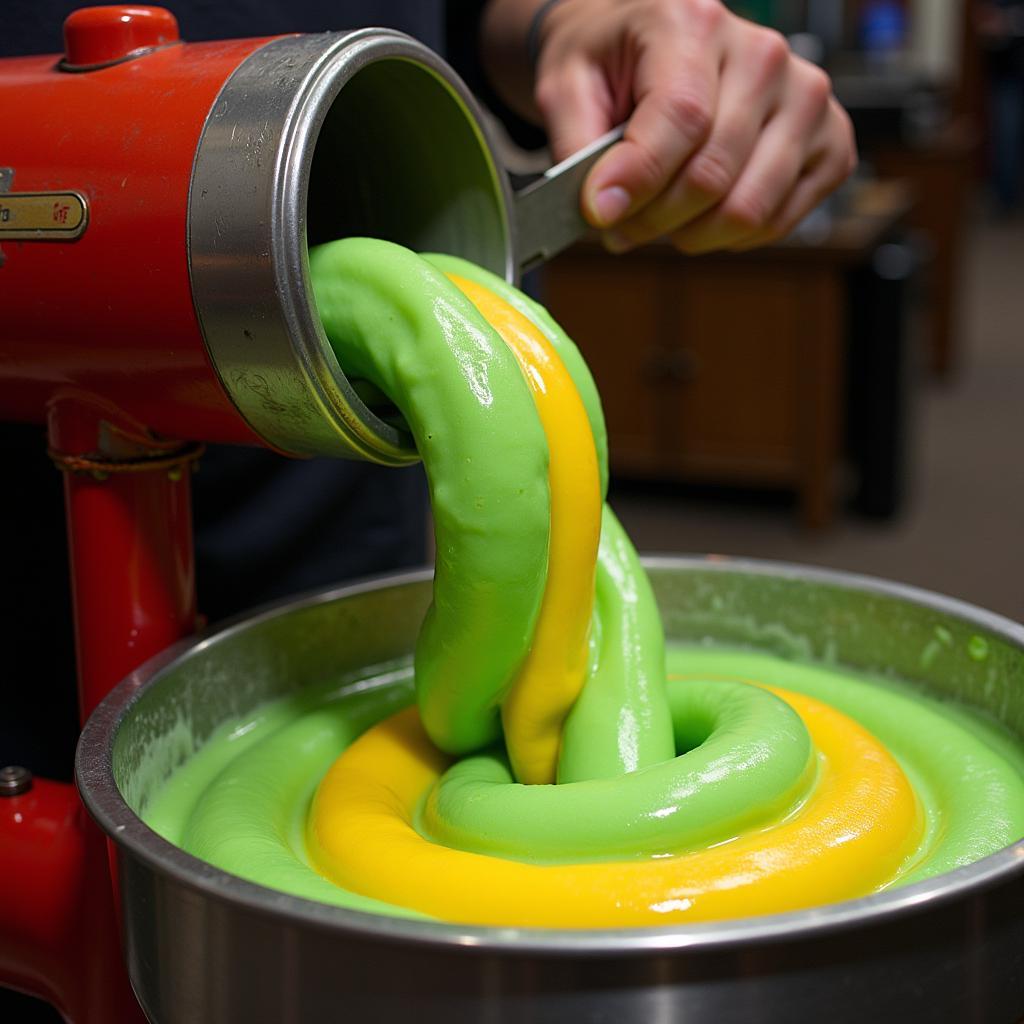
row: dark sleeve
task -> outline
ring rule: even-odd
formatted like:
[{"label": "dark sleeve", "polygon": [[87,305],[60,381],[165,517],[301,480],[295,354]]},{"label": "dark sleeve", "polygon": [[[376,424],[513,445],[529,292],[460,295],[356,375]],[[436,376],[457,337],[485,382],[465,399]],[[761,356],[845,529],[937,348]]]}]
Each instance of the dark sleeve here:
[{"label": "dark sleeve", "polygon": [[485,0],[448,0],[446,15],[446,50],[448,59],[474,93],[506,127],[513,141],[527,149],[537,149],[546,145],[546,136],[541,128],[524,120],[504,104],[491,84],[481,59],[479,41],[481,19]]},{"label": "dark sleeve", "polygon": [[[322,32],[376,25],[400,29],[438,50],[444,46],[444,0],[232,0],[166,0],[166,5],[177,18],[182,38],[187,41],[197,41],[277,35],[295,32]],[[5,16],[4,29],[0,36],[0,57],[59,52],[62,48],[62,26],[64,18],[74,10],[87,5],[88,0],[2,0],[0,6]]]}]

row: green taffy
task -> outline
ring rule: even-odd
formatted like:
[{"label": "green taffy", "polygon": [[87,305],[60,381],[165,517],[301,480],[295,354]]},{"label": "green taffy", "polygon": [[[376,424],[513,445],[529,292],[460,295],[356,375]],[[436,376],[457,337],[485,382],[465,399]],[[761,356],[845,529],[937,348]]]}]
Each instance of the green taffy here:
[{"label": "green taffy", "polygon": [[[376,688],[360,677],[332,681],[265,706],[236,721],[226,722],[167,780],[142,811],[142,818],[164,838],[226,871],[262,885],[326,903],[401,916],[418,916],[404,908],[382,904],[338,887],[320,877],[306,862],[303,833],[310,796],[334,758],[370,725],[412,702],[411,668],[400,674],[388,666]],[[884,742],[910,777],[928,819],[925,838],[892,885],[907,884],[977,860],[1024,837],[1024,746],[995,724],[981,724],[974,712],[887,682],[861,677],[843,668],[788,661],[769,654],[732,649],[670,646],[666,655],[671,675],[686,673],[687,680],[668,680],[674,705],[676,693],[704,680],[740,677],[786,687],[832,704],[852,717]],[[696,715],[679,737],[684,748],[707,732],[707,720]],[[549,822],[551,835],[560,835],[562,820]]]},{"label": "green taffy", "polygon": [[677,757],[617,777],[546,786],[515,785],[507,760],[500,752],[463,759],[449,769],[427,797],[417,827],[427,839],[453,848],[530,861],[579,862],[686,852],[732,839],[745,831],[782,819],[807,796],[817,773],[809,736],[799,716],[783,701],[767,691],[743,684],[700,681],[671,687],[670,699]]},{"label": "green taffy", "polygon": [[338,754],[374,723],[410,705],[414,698],[411,667],[387,673],[388,685],[367,685],[367,678],[358,674],[344,681],[333,680],[263,706],[242,721],[226,723],[165,783],[142,813],[146,823],[163,837],[201,859],[235,875],[307,899],[365,911],[412,917],[423,915],[338,888],[310,867],[303,852],[306,818],[316,786]]},{"label": "green taffy", "polygon": [[[458,291],[421,259],[389,243],[352,239],[311,252],[314,288],[339,358],[351,376],[365,378],[392,398],[407,418],[428,467],[439,530],[436,603],[416,652],[419,693],[449,749],[470,750],[494,737],[496,702],[530,639],[546,572],[547,528],[546,446],[528,392],[511,354]],[[850,714],[887,743],[921,794],[929,824],[924,843],[896,883],[929,876],[1000,849],[1024,834],[1024,757],[1011,742],[963,725],[964,714],[817,666],[798,666],[763,655],[695,649],[670,652],[669,666],[698,680],[668,683],[669,699],[661,692],[661,633],[649,588],[627,540],[607,509],[603,522],[590,679],[567,724],[560,776],[610,780],[587,785],[615,787],[609,777],[658,761],[670,699],[676,712],[676,741],[684,750],[708,738],[707,716],[696,707],[681,715],[676,703],[700,692],[704,680],[728,675],[764,680],[825,699]],[[406,685],[357,695],[323,691],[267,711],[242,728],[227,727],[174,776],[145,812],[146,820],[166,837],[227,870],[295,894],[352,907],[409,915],[332,886],[305,866],[299,821],[327,764],[366,726],[411,699]],[[599,402],[577,352],[540,308],[490,275],[440,257],[438,264],[488,285],[523,311],[552,339],[581,391],[602,457],[602,488],[607,480]],[[571,808],[551,820],[541,843],[552,858],[576,859],[563,826]],[[522,818],[506,823],[512,836],[531,825]],[[575,786],[528,788],[568,794]],[[621,726],[631,713],[641,725]],[[771,800],[768,786],[753,798]],[[490,539],[520,537],[520,545]],[[622,742],[635,734],[645,742]]]},{"label": "green taffy", "polygon": [[[477,532],[493,537],[489,552],[501,550],[504,568],[515,563],[530,523],[519,523],[500,486],[510,480],[537,493],[539,465],[514,465],[499,451],[483,449],[496,436],[505,438],[504,453],[533,444],[524,425],[517,430],[508,417],[488,423],[493,436],[481,437],[479,379],[466,381],[462,371],[468,360],[481,358],[472,327],[481,323],[478,313],[445,278],[432,272],[425,262],[397,245],[370,239],[346,239],[311,250],[310,262],[314,291],[326,332],[348,376],[370,381],[396,405],[414,435],[430,481],[438,549],[435,601],[417,647],[417,692],[425,727],[436,744],[450,753],[480,749],[494,738],[494,708],[513,677],[515,660],[507,655],[508,634],[514,634],[526,651],[537,612],[533,606],[524,638],[522,607],[502,603],[505,574],[469,551]],[[590,677],[566,725],[559,765],[560,781],[610,777],[664,761],[674,755],[671,723],[664,687],[662,627],[648,582],[625,533],[606,510],[598,563],[593,635],[606,638],[592,649]],[[453,257],[432,255],[428,261],[444,273],[460,274],[491,289],[535,323],[558,353],[582,397],[597,449],[603,496],[607,487],[607,444],[603,416],[594,381],[575,345],[541,306],[493,274]],[[511,354],[496,359],[495,335],[490,331],[485,373],[488,396],[518,394],[526,385]],[[486,664],[485,626],[506,634],[504,655]],[[473,608],[482,593],[494,595],[489,607]],[[528,418],[531,430],[540,428],[532,402]],[[469,314],[470,340],[466,324],[455,323],[457,314]]]},{"label": "green taffy", "polygon": [[368,380],[390,398],[409,425],[428,476],[436,537],[434,597],[415,651],[417,695],[425,729],[438,747],[453,754],[480,750],[500,737],[498,705],[530,643],[546,579],[550,505],[547,474],[547,445],[529,389],[512,353],[458,289],[424,260],[398,245],[374,239],[350,238],[315,247],[309,254],[311,281],[325,332],[348,376]]},{"label": "green taffy", "polygon": [[606,498],[608,486],[608,458],[607,433],[600,397],[589,369],[577,346],[550,314],[546,308],[500,277],[475,264],[454,256],[430,253],[422,257],[445,273],[457,275],[480,284],[507,302],[539,328],[554,348],[572,379],[584,405],[592,431],[598,461],[602,499]]},{"label": "green taffy", "polygon": [[617,778],[623,774],[663,763],[676,755],[673,726],[665,685],[664,635],[660,616],[651,586],[634,547],[608,505],[604,505],[597,566],[590,660],[586,684],[564,723],[558,771],[558,783]]},{"label": "green taffy", "polygon": [[[586,685],[564,724],[558,768],[558,783],[613,777],[671,759],[674,755],[671,718],[664,687],[664,639],[660,617],[651,588],[631,542],[606,503],[603,510],[594,610],[591,626],[591,656]],[[494,274],[457,257],[429,253],[425,258],[443,271],[465,277],[491,290],[534,323],[550,342],[572,378],[586,410],[598,457],[602,499],[608,491],[608,466],[606,428],[598,390],[578,348],[545,308]]]},{"label": "green taffy", "polygon": [[819,666],[789,663],[754,652],[691,649],[684,657],[676,650],[669,656],[669,670],[695,679],[708,674],[719,678],[752,679],[803,693],[830,704],[867,728],[892,752],[908,776],[926,814],[926,834],[919,850],[900,876],[901,884],[912,883],[973,862],[1024,837],[1024,749],[993,723],[986,723],[955,705],[944,705],[912,690],[880,687]]}]

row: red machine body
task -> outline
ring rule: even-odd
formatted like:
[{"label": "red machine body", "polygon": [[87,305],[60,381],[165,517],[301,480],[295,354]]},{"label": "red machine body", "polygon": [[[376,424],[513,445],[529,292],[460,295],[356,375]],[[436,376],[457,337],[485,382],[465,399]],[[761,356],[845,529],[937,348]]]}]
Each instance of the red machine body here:
[{"label": "red machine body", "polygon": [[[64,472],[76,629],[80,713],[83,721],[109,689],[139,664],[196,628],[189,469],[199,448],[181,443],[189,439],[261,443],[227,396],[210,362],[193,305],[187,245],[188,195],[195,150],[211,107],[225,80],[265,39],[184,45],[171,14],[160,9],[108,7],[77,11],[66,22],[65,55],[0,60],[4,126],[0,227],[22,220],[26,238],[0,231],[0,290],[8,297],[0,343],[0,419],[47,423],[51,455]],[[88,817],[72,785],[36,779],[29,792],[0,799],[0,982],[49,1000],[72,1022],[141,1021],[120,953],[107,841]]]},{"label": "red machine body", "polygon": [[77,193],[84,202],[84,231],[74,240],[1,240],[0,287],[20,300],[6,306],[0,374],[0,418],[31,422],[69,402],[95,404],[98,395],[106,401],[99,418],[119,420],[137,436],[250,443],[259,442],[225,393],[209,360],[193,306],[188,263],[187,229],[188,193],[196,148],[208,114],[224,81],[265,39],[181,44],[169,13],[152,9],[110,7],[78,11],[68,19],[66,49],[69,61],[106,64],[93,70],[72,70],[58,54],[0,60],[4,129],[0,166],[11,171],[7,196],[0,190],[0,217],[22,193],[55,193],[39,211],[49,210],[54,230],[79,210],[60,193]]},{"label": "red machine body", "polygon": [[[515,263],[510,189],[468,89],[438,56],[411,38],[383,29],[191,44],[181,42],[173,15],[160,8],[126,6],[80,9],[65,22],[65,54],[0,60],[0,296],[0,420],[46,424],[51,457],[64,475],[75,619],[79,706],[83,721],[111,688],[147,659],[196,628],[189,472],[203,441],[260,444],[288,454],[354,457],[400,466],[417,458],[410,436],[366,407],[340,367],[315,314],[306,266],[307,207],[328,238],[353,233],[391,238],[420,250],[454,252],[510,276]],[[0,983],[47,998],[75,1024],[141,1020],[118,949],[116,882],[106,841],[85,814],[73,786],[38,780],[29,791],[6,789],[0,772]]]}]

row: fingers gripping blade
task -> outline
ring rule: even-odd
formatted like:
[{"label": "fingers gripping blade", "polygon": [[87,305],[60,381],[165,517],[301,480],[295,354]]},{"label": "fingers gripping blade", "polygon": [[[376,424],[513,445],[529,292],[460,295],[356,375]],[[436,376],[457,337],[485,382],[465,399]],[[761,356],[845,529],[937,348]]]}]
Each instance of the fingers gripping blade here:
[{"label": "fingers gripping blade", "polygon": [[624,126],[620,125],[560,163],[555,165],[537,179],[515,194],[515,208],[519,245],[519,269],[522,274],[546,261],[582,237],[590,229],[580,210],[580,193],[583,182],[594,163],[612,146],[623,138]]}]

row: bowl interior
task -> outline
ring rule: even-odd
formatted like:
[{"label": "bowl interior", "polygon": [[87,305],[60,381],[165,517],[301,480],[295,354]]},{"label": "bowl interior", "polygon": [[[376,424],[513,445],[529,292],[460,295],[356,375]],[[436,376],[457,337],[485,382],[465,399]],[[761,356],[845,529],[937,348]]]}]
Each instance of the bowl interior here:
[{"label": "bowl interior", "polygon": [[[1002,722],[1014,735],[1024,738],[1024,627],[950,599],[876,580],[785,565],[698,559],[652,559],[647,563],[670,641],[751,647],[793,659],[823,661],[924,685],[936,695],[960,701]],[[122,796],[136,814],[143,814],[150,797],[172,771],[199,748],[222,722],[243,715],[262,703],[333,678],[372,674],[374,667],[410,657],[430,595],[429,574],[422,573],[301,598],[248,617],[188,649],[164,667],[126,703],[119,716],[112,747],[112,773]]]}]

